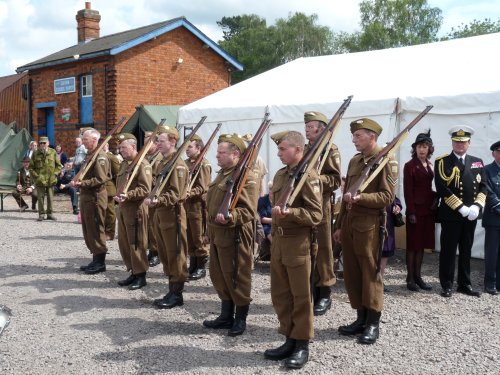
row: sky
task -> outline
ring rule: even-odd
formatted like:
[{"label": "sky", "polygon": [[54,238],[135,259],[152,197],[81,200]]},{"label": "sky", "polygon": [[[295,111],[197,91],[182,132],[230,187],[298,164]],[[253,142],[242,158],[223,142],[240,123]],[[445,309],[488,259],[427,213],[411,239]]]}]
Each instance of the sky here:
[{"label": "sky", "polygon": [[[296,12],[302,12],[308,15],[318,14],[318,25],[328,26],[335,32],[353,32],[359,30],[359,0],[190,0],[94,0],[90,2],[93,9],[99,11],[101,18],[101,36],[107,35],[163,21],[180,16],[184,16],[209,37],[216,42],[222,38],[222,32],[216,22],[225,16],[233,16],[245,14],[255,14],[266,19],[268,25],[273,24],[277,18],[285,18]],[[0,77],[15,73],[16,68],[78,43],[75,16],[78,10],[85,8],[85,0],[0,0]],[[428,0],[428,5],[442,9],[443,23],[439,35],[444,35],[454,27],[469,23],[475,19],[482,20],[489,17],[492,21],[500,20],[500,0]]]}]

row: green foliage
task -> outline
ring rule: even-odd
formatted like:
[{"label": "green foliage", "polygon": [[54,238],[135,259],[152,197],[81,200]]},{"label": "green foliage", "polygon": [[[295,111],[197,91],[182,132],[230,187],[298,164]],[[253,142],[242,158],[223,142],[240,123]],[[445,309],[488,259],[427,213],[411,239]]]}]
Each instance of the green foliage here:
[{"label": "green foliage", "polygon": [[467,25],[462,23],[461,25],[456,28],[452,28],[450,32],[440,39],[445,40],[461,38],[482,35],[492,33],[500,32],[500,19],[495,22],[488,18],[481,21],[475,19]]}]

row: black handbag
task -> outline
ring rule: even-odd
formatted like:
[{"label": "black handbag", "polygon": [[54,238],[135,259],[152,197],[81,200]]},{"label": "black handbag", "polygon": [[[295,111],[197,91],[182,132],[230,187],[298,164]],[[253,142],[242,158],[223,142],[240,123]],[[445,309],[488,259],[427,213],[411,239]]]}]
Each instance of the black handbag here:
[{"label": "black handbag", "polygon": [[400,213],[391,215],[393,216],[394,227],[400,227],[405,225],[405,222],[402,213],[400,212]]}]

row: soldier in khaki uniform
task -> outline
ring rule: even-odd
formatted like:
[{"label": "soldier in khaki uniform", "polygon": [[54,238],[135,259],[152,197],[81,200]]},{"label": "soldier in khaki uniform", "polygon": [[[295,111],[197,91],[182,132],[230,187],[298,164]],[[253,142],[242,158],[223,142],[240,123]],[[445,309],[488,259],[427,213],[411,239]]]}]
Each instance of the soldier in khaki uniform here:
[{"label": "soldier in khaki uniform", "polygon": [[[51,220],[57,220],[53,215],[53,210],[52,205],[54,192],[53,187],[57,181],[57,177],[55,177],[61,173],[62,166],[58,156],[54,149],[49,148],[49,141],[48,137],[41,137],[39,142],[40,146],[32,155],[29,166],[29,172],[35,183],[38,201],[38,212],[39,214],[38,221],[41,221],[45,219],[45,214],[47,214],[46,219]],[[47,207],[45,210],[45,197],[47,197]]]},{"label": "soldier in khaki uniform", "polygon": [[[81,181],[71,182],[71,186],[80,188],[80,209],[82,221],[82,229],[86,245],[93,256],[93,260],[87,265],[79,268],[87,274],[93,274],[106,271],[105,260],[107,251],[105,231],[104,225],[105,221],[105,213],[107,205],[107,193],[105,187],[105,183],[109,178],[110,171],[109,161],[105,152],[101,150],[97,156],[93,164]],[[97,147],[100,134],[96,129],[88,129],[83,134],[82,141],[88,151],[86,159],[90,158],[93,152]]]},{"label": "soldier in khaki uniform", "polygon": [[[136,165],[137,172],[133,178],[126,193],[122,193],[114,198],[119,204],[118,219],[118,243],[121,255],[127,269],[127,271],[131,271],[130,276],[124,280],[117,282],[121,286],[128,286],[128,290],[136,290],[146,286],[146,273],[149,268],[149,264],[147,259],[148,213],[148,207],[142,203],[147,196],[151,188],[152,174],[151,167],[148,161],[143,159],[139,165]],[[118,136],[120,154],[121,154],[124,160],[117,175],[117,186],[124,186],[127,182],[126,172],[129,165],[137,157],[137,139],[131,134],[127,133],[123,133]]]},{"label": "soldier in khaki uniform", "polygon": [[379,336],[379,323],[383,306],[383,283],[380,273],[381,246],[380,230],[381,224],[385,224],[385,207],[392,203],[395,196],[394,192],[398,177],[398,166],[396,161],[390,158],[388,162],[378,174],[360,194],[351,195],[349,189],[359,178],[366,164],[383,149],[377,145],[377,139],[383,128],[377,123],[370,119],[363,118],[352,122],[350,126],[354,144],[358,153],[350,160],[346,179],[342,205],[335,227],[334,240],[342,244],[344,264],[344,279],[346,288],[352,308],[357,309],[357,319],[351,324],[339,327],[339,332],[343,335],[353,335],[361,333],[358,342],[366,344],[373,344]]},{"label": "soldier in khaki uniform", "polygon": [[[188,177],[188,169],[184,161],[179,157],[172,167],[172,171],[164,187],[159,193],[157,201],[146,197],[145,204],[149,206],[155,205],[155,214],[153,222],[156,238],[158,242],[159,257],[163,266],[164,273],[169,279],[169,292],[161,299],[154,300],[154,305],[160,309],[167,309],[183,305],[183,297],[182,293],[187,276],[187,255],[186,216],[183,203],[186,196]],[[166,126],[161,129],[158,139],[158,147],[163,156],[163,160],[158,165],[156,176],[174,156],[176,152],[176,144],[179,138],[178,132],[175,128]]]},{"label": "soldier in khaki uniform", "polygon": [[[336,281],[336,277],[334,271],[334,260],[332,248],[332,233],[331,229],[332,221],[331,203],[333,192],[339,188],[341,180],[340,152],[334,143],[326,156],[326,159],[321,171],[319,171],[322,185],[323,203],[322,207],[323,215],[321,223],[317,227],[318,231],[317,235],[318,241],[318,253],[316,267],[314,271],[314,281],[315,285],[314,296],[314,315],[324,315],[331,306],[331,286],[335,285]],[[304,114],[304,118],[306,138],[310,142],[306,146],[305,151],[316,140],[326,126],[329,121],[326,116],[322,113],[314,111],[309,111]]]},{"label": "soldier in khaki uniform", "polygon": [[121,161],[116,155],[109,150],[109,144],[105,144],[103,150],[106,154],[110,163],[110,177],[105,184],[106,189],[107,193],[107,198],[108,202],[105,217],[105,231],[107,240],[113,240],[115,236],[116,226],[116,221],[115,202],[114,197],[116,194],[116,180],[117,174],[120,168]]},{"label": "soldier in khaki uniform", "polygon": [[[204,243],[203,238],[206,234],[206,195],[211,178],[212,169],[208,160],[203,159],[199,168],[199,172],[190,183],[192,187],[187,193],[187,197],[184,205],[187,217],[187,228],[188,250],[190,263],[188,270],[190,280],[197,280],[206,276],[205,266],[208,260],[208,246]],[[190,170],[197,159],[204,145],[202,140],[199,136],[195,135],[185,151],[188,157],[185,161]]]},{"label": "soldier in khaki uniform", "polygon": [[[276,360],[286,359],[285,366],[289,368],[302,368],[308,360],[309,352],[308,348],[309,340],[313,338],[313,307],[310,282],[311,266],[311,251],[316,251],[316,244],[311,243],[314,227],[321,223],[322,213],[322,206],[321,183],[317,172],[313,169],[309,174],[297,197],[291,206],[283,210],[278,206],[273,206],[272,212],[272,234],[273,238],[271,253],[271,293],[272,301],[280,323],[279,332],[286,337],[285,343],[276,349],[265,350],[264,356],[269,359]],[[276,134],[270,137],[278,144],[278,156],[286,166],[278,171],[274,177],[272,191],[272,204],[274,205],[283,193],[286,184],[303,156],[305,139],[299,132],[291,131]]]},{"label": "soldier in khaki uniform", "polygon": [[[155,207],[150,205],[148,215],[148,221],[151,225],[148,225],[148,244],[147,248],[149,249],[148,257],[149,267],[154,267],[161,263],[160,262],[158,254],[158,246],[154,231],[153,221],[155,212]],[[153,176],[152,185],[154,185],[156,180],[155,171],[157,173],[158,165],[163,158],[162,154],[158,151],[158,141],[156,136],[156,139],[152,141],[151,147],[148,151],[146,158],[150,164],[153,172]],[[147,131],[144,135],[144,145],[148,142],[153,133],[152,131]]]},{"label": "soldier in khaki uniform", "polygon": [[215,180],[210,184],[207,195],[208,223],[208,230],[210,241],[210,277],[219,297],[222,301],[221,313],[215,320],[206,320],[202,323],[205,327],[217,329],[229,329],[228,334],[232,336],[242,335],[246,328],[246,320],[251,300],[251,272],[253,261],[253,223],[257,209],[258,192],[259,188],[255,174],[255,171],[251,171],[238,199],[236,207],[230,213],[228,218],[218,213],[227,191],[226,182],[230,177],[241,156],[247,148],[245,141],[238,135],[221,135],[218,140],[217,157],[218,164],[221,168]]}]

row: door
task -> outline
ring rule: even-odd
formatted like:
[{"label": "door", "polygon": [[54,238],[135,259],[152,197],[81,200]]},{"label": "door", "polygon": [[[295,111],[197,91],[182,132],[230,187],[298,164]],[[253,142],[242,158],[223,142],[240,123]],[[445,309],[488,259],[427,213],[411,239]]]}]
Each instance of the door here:
[{"label": "door", "polygon": [[55,146],[54,122],[54,107],[50,107],[45,109],[46,130],[46,135],[49,139],[49,144]]},{"label": "door", "polygon": [[85,75],[80,77],[80,124],[93,124],[93,108],[92,91],[93,93],[92,84],[92,75]]}]

